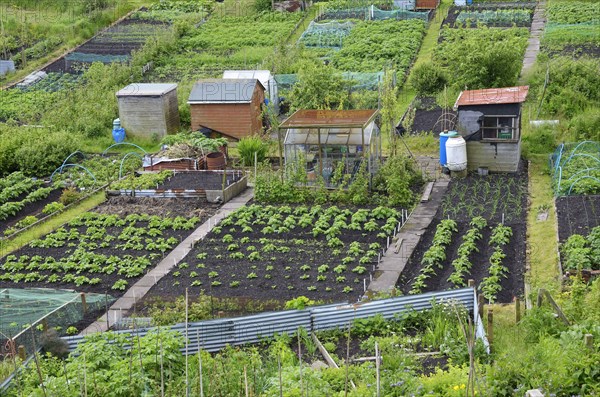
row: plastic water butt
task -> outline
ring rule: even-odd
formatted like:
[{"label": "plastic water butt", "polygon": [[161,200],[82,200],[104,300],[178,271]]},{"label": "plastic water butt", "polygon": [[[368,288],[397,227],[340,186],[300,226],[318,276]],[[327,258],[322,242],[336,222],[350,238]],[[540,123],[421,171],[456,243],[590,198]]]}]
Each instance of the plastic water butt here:
[{"label": "plastic water butt", "polygon": [[446,132],[440,133],[439,137],[440,153],[440,164],[442,167],[446,166],[447,160],[446,148],[446,144],[447,140],[451,137],[457,136],[459,134],[455,131],[450,131]]}]

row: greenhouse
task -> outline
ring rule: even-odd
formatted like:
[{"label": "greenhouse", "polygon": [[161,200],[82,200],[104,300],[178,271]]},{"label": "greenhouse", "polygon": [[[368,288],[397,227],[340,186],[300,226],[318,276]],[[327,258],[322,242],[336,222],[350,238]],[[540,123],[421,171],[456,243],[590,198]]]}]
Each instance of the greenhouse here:
[{"label": "greenhouse", "polygon": [[285,134],[284,143],[285,165],[298,164],[306,170],[307,180],[308,185],[316,184],[321,177],[327,187],[334,188],[338,186],[340,181],[348,178],[352,181],[361,168],[372,175],[376,172],[381,158],[381,137],[379,129],[375,123],[375,119],[378,114],[378,110],[298,110],[281,124],[280,131]]}]

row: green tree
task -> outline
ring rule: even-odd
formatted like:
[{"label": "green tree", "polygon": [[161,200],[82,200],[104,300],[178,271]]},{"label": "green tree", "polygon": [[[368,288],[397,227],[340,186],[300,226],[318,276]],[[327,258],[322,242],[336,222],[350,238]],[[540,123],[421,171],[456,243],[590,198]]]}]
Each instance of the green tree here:
[{"label": "green tree", "polygon": [[348,104],[349,100],[346,84],[341,75],[337,74],[333,68],[329,66],[319,65],[313,62],[307,62],[303,64],[298,73],[298,80],[291,91],[290,96],[292,110],[303,109],[342,109]]}]

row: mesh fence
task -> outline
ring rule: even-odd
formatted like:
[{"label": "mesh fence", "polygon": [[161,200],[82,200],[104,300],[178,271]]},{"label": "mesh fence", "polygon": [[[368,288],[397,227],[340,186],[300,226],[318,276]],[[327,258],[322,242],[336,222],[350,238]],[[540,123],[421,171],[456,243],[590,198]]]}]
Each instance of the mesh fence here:
[{"label": "mesh fence", "polygon": [[[105,308],[115,300],[111,297],[99,294],[85,294],[85,306],[81,294],[74,291],[42,289],[0,289],[0,338],[3,350],[21,345],[25,347],[27,354],[31,354],[35,346],[39,347],[43,334],[43,327],[53,328],[60,327],[60,332],[64,333],[69,325],[75,324],[83,319],[85,313]],[[11,338],[14,343],[9,343]]]},{"label": "mesh fence", "polygon": [[[345,72],[341,74],[344,79],[351,82],[351,90],[355,91],[358,90],[374,90],[378,89],[380,83],[383,79],[383,72],[368,73],[352,72]],[[298,79],[296,74],[282,74],[274,76],[279,88],[284,89],[291,89]]]},{"label": "mesh fence", "polygon": [[498,23],[513,24],[511,23],[525,24],[530,21],[532,10],[522,10],[517,9],[513,10],[494,10],[472,11],[462,11],[458,16],[456,20],[460,23],[463,23],[467,21],[474,22],[478,22],[486,24],[493,24]]},{"label": "mesh fence", "polygon": [[553,187],[557,196],[584,194],[600,194],[600,142],[588,141],[582,141],[584,142],[561,144],[550,158],[550,164],[553,175]]},{"label": "mesh fence", "polygon": [[104,63],[121,62],[126,62],[131,57],[128,55],[107,55],[88,53],[73,52],[64,57],[67,62],[76,62],[87,63],[100,62]]},{"label": "mesh fence", "polygon": [[329,9],[322,12],[316,20],[326,20],[330,19],[337,20],[349,19],[372,20],[379,20],[394,19],[398,20],[413,19],[420,19],[426,21],[429,19],[429,12],[415,12],[404,9],[382,10],[374,6],[362,7],[342,9]]},{"label": "mesh fence", "polygon": [[343,40],[350,32],[354,25],[353,23],[348,21],[343,23],[335,21],[324,23],[319,23],[312,21],[307,29],[297,41],[307,47],[341,47]]}]

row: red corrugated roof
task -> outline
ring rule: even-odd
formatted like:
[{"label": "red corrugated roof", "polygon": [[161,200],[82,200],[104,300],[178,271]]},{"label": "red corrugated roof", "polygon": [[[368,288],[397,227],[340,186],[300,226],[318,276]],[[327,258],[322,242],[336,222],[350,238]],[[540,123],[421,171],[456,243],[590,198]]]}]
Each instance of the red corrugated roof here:
[{"label": "red corrugated roof", "polygon": [[378,111],[376,110],[298,110],[281,124],[279,128],[307,128],[330,127],[364,127],[372,120]]},{"label": "red corrugated roof", "polygon": [[524,102],[528,94],[529,86],[519,86],[515,87],[497,88],[474,90],[462,91],[459,96],[454,106],[456,108],[459,106],[480,105],[503,104],[520,103]]}]

